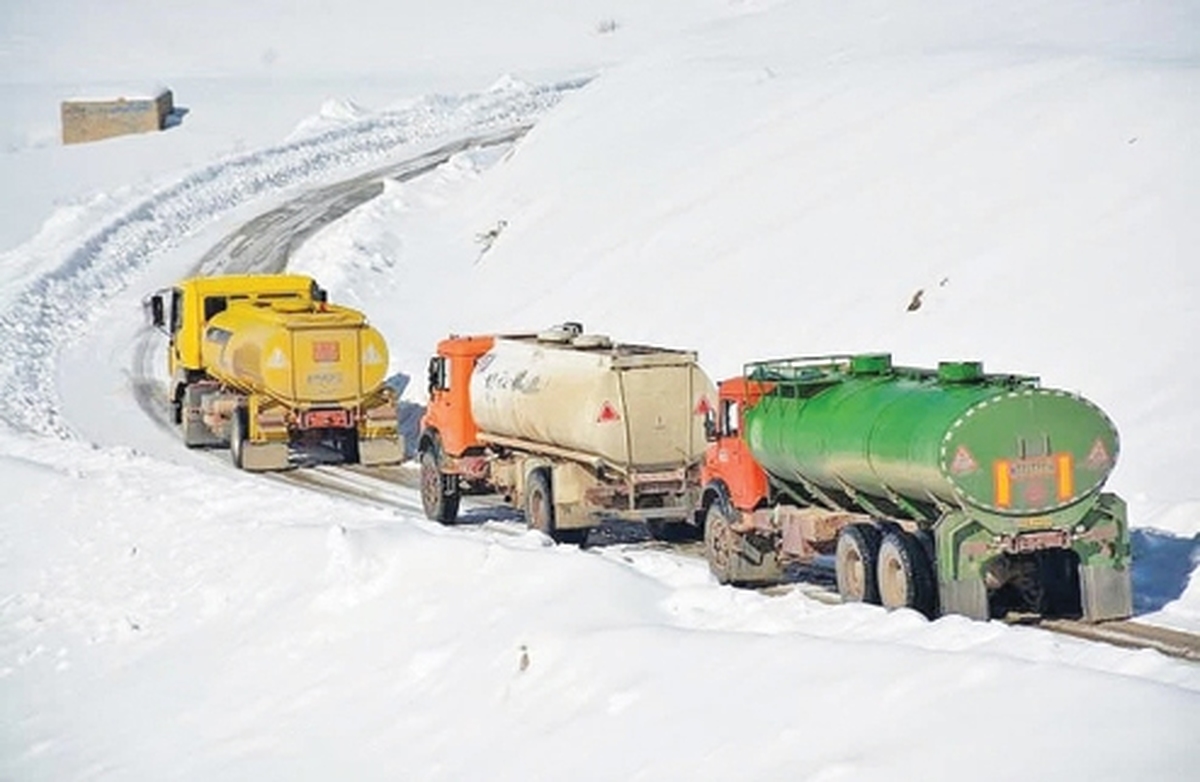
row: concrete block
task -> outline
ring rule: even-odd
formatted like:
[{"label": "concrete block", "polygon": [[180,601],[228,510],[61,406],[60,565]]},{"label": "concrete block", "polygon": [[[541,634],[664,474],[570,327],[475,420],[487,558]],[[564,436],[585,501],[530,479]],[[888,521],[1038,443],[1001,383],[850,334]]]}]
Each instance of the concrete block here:
[{"label": "concrete block", "polygon": [[174,112],[173,96],[170,90],[163,90],[153,97],[129,98],[124,97],[105,100],[64,100],[61,105],[62,132],[63,144],[70,144],[94,141],[121,135],[162,130],[166,126],[168,117]]}]

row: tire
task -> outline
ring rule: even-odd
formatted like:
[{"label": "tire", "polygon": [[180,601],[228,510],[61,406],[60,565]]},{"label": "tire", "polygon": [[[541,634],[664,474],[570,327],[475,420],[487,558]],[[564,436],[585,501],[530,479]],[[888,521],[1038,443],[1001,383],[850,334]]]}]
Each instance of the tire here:
[{"label": "tire", "polygon": [[360,463],[359,443],[359,437],[357,429],[351,428],[342,431],[337,438],[338,450],[345,464],[356,464]]},{"label": "tire", "polygon": [[244,469],[244,445],[248,436],[248,413],[245,408],[239,407],[234,412],[230,425],[230,454],[233,465],[239,469]]},{"label": "tire", "polygon": [[734,546],[733,535],[728,517],[720,501],[714,501],[709,507],[705,516],[705,553],[710,571],[722,585],[731,583],[733,575]]},{"label": "tire", "polygon": [[542,532],[558,543],[576,544],[581,545],[587,540],[588,528],[560,530],[556,527],[553,498],[549,470],[542,468],[531,471],[526,486],[524,509],[527,526],[531,529],[536,529]]},{"label": "tire", "polygon": [[428,449],[422,452],[420,462],[421,496],[425,514],[428,519],[444,524],[451,524],[456,520],[460,502],[460,494],[456,476],[443,474],[440,469],[438,456],[435,449]]},{"label": "tire", "polygon": [[880,605],[877,568],[882,535],[877,527],[867,523],[851,523],[842,528],[838,535],[835,556],[835,569],[838,592],[844,602],[859,602]]},{"label": "tire", "polygon": [[932,619],[935,614],[936,593],[932,567],[923,547],[915,537],[901,530],[893,529],[885,534],[879,549],[877,572],[878,585],[881,602],[887,608],[910,607]]}]

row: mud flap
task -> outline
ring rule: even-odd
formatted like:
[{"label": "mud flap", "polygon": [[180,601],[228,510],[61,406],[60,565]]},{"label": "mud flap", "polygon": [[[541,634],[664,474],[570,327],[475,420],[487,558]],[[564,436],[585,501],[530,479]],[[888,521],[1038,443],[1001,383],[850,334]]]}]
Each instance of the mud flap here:
[{"label": "mud flap", "polygon": [[1080,565],[1079,570],[1083,615],[1084,621],[1095,622],[1111,619],[1127,618],[1132,615],[1132,590],[1130,569],[1126,568],[1117,569],[1107,565],[1098,565],[1092,566]]},{"label": "mud flap", "polygon": [[743,535],[735,535],[736,539],[734,554],[731,559],[729,583],[749,586],[778,584],[783,581],[783,569],[773,548],[766,550],[752,543]]},{"label": "mud flap", "polygon": [[257,443],[245,442],[242,446],[241,459],[242,457],[241,469],[248,471],[270,471],[283,470],[289,467],[289,451],[288,444],[284,442],[277,442]]},{"label": "mud flap", "polygon": [[956,613],[973,619],[986,620],[990,617],[987,592],[982,578],[968,578],[967,579],[943,581],[939,584],[941,614]]},{"label": "mud flap", "polygon": [[190,448],[215,446],[224,447],[229,444],[228,433],[218,433],[209,428],[204,421],[203,399],[206,394],[214,394],[217,390],[217,385],[209,383],[196,383],[186,387],[181,400],[181,430],[185,445]]},{"label": "mud flap", "polygon": [[360,439],[358,443],[359,462],[363,465],[369,466],[401,463],[405,457],[404,441],[402,437],[380,437],[369,439]]}]

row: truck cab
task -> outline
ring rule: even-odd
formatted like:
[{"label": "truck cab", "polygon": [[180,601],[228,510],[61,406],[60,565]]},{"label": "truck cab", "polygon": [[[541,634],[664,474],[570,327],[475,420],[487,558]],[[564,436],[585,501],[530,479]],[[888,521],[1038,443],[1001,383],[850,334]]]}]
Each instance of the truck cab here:
[{"label": "truck cab", "polygon": [[755,459],[743,438],[745,412],[756,404],[770,389],[768,384],[738,376],[719,382],[716,409],[709,412],[706,424],[707,445],[701,476],[704,493],[704,508],[717,501],[725,503],[730,510],[751,511],[767,502],[769,489],[766,473]]}]

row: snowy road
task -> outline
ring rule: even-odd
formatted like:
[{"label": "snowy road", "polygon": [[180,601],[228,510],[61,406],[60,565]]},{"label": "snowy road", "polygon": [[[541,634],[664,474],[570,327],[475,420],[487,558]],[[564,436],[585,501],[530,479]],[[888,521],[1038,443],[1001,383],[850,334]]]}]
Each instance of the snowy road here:
[{"label": "snowy road", "polygon": [[404,182],[432,171],[460,152],[513,143],[527,132],[531,126],[525,125],[485,134],[474,135],[450,142],[418,156],[385,166],[347,180],[308,191],[255,218],[224,238],[204,255],[195,272],[201,275],[238,272],[278,272],[284,270],[292,253],[315,232],[383,192],[385,179]]}]

